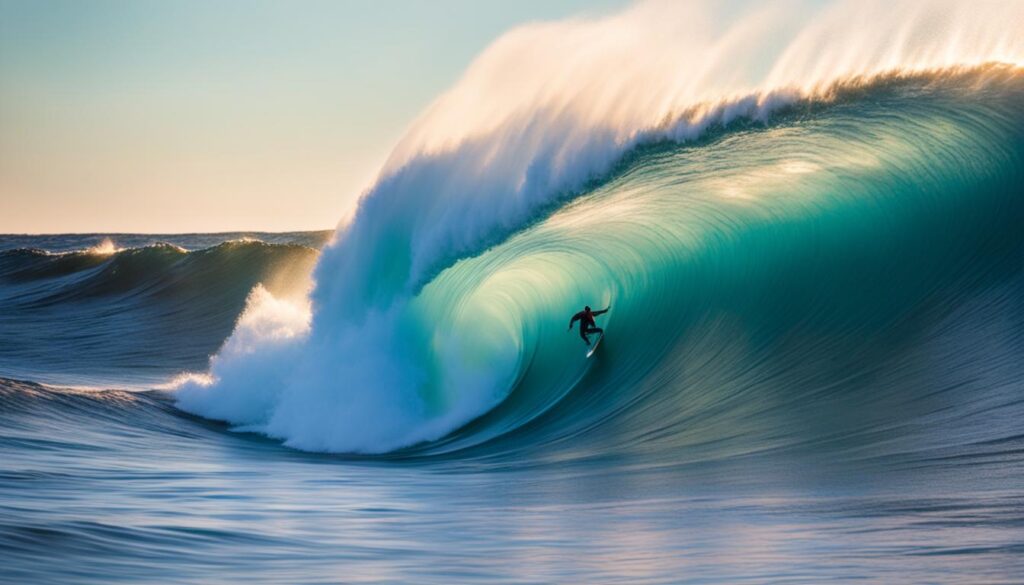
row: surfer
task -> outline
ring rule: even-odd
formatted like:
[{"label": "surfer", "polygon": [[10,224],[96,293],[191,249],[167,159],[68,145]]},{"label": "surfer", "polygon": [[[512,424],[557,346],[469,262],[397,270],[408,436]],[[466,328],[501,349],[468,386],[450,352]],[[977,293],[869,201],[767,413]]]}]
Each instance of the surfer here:
[{"label": "surfer", "polygon": [[603,329],[597,327],[594,318],[595,317],[605,313],[610,309],[610,306],[603,310],[593,312],[589,306],[585,306],[583,311],[578,312],[572,317],[568,330],[572,330],[574,324],[578,319],[580,322],[580,336],[589,346],[592,345],[587,335],[592,333],[603,334]]}]

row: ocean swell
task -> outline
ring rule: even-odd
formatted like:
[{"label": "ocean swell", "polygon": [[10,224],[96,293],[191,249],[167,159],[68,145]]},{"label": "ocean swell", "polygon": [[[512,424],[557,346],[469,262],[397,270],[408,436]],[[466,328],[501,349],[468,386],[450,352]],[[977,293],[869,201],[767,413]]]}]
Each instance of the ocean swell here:
[{"label": "ocean swell", "polygon": [[94,247],[56,252],[20,247],[0,251],[0,364],[7,374],[37,381],[81,385],[111,384],[149,387],[181,372],[201,369],[231,331],[248,298],[267,290],[283,298],[302,298],[309,286],[309,274],[317,256],[316,249],[296,244],[270,244],[255,240],[234,240],[191,251],[170,243],[151,243],[136,247],[119,248],[109,239]]}]

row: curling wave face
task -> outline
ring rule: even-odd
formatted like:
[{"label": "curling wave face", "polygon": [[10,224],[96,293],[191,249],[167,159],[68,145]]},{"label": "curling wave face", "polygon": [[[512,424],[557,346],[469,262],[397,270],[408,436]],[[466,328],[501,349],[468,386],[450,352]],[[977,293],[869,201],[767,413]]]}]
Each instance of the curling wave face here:
[{"label": "curling wave face", "polygon": [[[646,4],[606,20],[530,26],[501,38],[410,130],[350,224],[342,227],[319,261],[309,307],[267,295],[255,295],[234,333],[211,365],[210,380],[187,382],[176,394],[180,408],[283,439],[290,445],[308,450],[429,455],[483,448],[489,456],[541,447],[579,454],[629,452],[662,459],[686,444],[688,457],[716,457],[750,449],[793,448],[831,440],[848,446],[891,425],[884,406],[912,405],[928,416],[939,402],[918,400],[983,376],[971,399],[1020,380],[1020,291],[1022,122],[1021,37],[1009,27],[1023,7],[1011,3],[966,13],[959,3],[938,3],[925,14],[915,2],[895,5],[902,18],[869,19],[878,7],[843,2],[816,16],[786,10],[771,19],[756,13],[723,30],[711,10],[677,14],[661,4]],[[602,356],[589,371],[576,338],[565,335],[564,322],[579,304],[614,303]],[[999,340],[989,359],[961,351],[981,338]],[[780,18],[796,40],[781,48],[769,40]],[[776,430],[793,419],[804,432],[779,435]],[[933,377],[935,360],[951,367],[947,376]],[[488,107],[464,116],[469,98]]]},{"label": "curling wave face", "polygon": [[[829,106],[799,108],[770,125],[722,132],[697,146],[657,145],[634,154],[612,179],[532,228],[474,258],[459,263],[429,284],[411,306],[423,315],[446,315],[442,335],[463,341],[457,355],[477,355],[481,313],[502,313],[511,346],[519,349],[511,393],[498,407],[443,439],[404,450],[402,456],[442,455],[557,462],[618,455],[649,464],[703,463],[758,453],[804,451],[832,460],[839,454],[861,459],[922,456],[939,448],[1015,438],[1013,426],[983,419],[979,412],[1021,413],[1024,343],[1024,206],[1019,187],[1024,179],[1024,79],[1012,71],[987,71],[933,83],[927,79],[902,80],[841,96]],[[594,365],[582,359],[579,339],[563,331],[568,309],[588,299],[613,303],[600,358]],[[996,98],[979,107],[962,87],[994,73]]]}]

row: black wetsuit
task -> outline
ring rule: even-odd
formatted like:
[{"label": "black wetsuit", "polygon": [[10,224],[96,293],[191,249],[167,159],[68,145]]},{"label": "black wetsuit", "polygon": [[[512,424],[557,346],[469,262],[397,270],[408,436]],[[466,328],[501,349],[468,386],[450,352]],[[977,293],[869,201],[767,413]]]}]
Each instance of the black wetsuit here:
[{"label": "black wetsuit", "polygon": [[580,335],[589,347],[590,341],[587,334],[596,333],[603,333],[603,329],[597,327],[594,318],[595,317],[605,313],[610,309],[606,308],[605,310],[597,311],[591,311],[585,310],[579,312],[573,316],[570,322],[569,329],[571,330],[574,324],[577,320],[581,321],[580,328]]}]

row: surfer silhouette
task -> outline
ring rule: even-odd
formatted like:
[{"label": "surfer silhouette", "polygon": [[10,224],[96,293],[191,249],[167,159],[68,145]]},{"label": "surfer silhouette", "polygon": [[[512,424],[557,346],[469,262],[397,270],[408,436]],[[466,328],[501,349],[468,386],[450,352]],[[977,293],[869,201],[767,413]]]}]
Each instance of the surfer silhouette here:
[{"label": "surfer silhouette", "polygon": [[603,329],[597,327],[594,318],[595,317],[605,313],[610,309],[610,306],[603,310],[593,312],[589,306],[585,306],[583,311],[577,313],[572,317],[568,330],[572,330],[573,326],[578,319],[580,322],[580,336],[590,347],[591,343],[587,335],[592,333],[603,334]]}]

